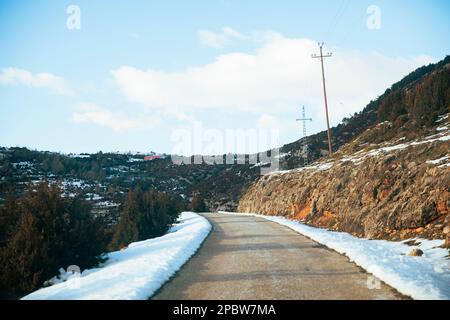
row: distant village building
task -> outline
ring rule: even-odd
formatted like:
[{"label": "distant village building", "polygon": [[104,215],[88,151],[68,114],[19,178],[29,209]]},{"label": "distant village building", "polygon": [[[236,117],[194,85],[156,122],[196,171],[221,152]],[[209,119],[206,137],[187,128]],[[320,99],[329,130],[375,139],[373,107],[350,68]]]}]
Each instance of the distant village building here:
[{"label": "distant village building", "polygon": [[152,161],[156,159],[160,159],[163,157],[159,155],[152,155],[150,156],[146,156],[144,157],[144,161]]}]

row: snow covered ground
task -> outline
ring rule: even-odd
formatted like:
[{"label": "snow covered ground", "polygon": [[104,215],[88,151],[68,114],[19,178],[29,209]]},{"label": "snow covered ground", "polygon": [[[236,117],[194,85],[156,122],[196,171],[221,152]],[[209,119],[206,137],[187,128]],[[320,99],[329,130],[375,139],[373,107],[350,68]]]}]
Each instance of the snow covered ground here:
[{"label": "snow covered ground", "polygon": [[22,298],[30,300],[51,299],[51,300],[82,299],[102,300],[107,299],[147,299],[167,281],[176,271],[180,269],[197,250],[211,230],[211,225],[206,219],[194,213],[185,212],[180,215],[179,223],[170,229],[168,233],[164,236],[130,244],[127,248],[120,251],[112,252],[107,254],[108,259],[102,267],[83,271],[81,275],[76,273],[72,275],[63,274],[61,278],[68,280],[45,288],[40,289]]},{"label": "snow covered ground", "polygon": [[[331,160],[319,161],[308,166],[287,170],[280,170],[267,173],[267,175],[280,175],[294,172],[298,172],[307,170],[320,171],[325,171],[330,169],[334,166],[339,163],[350,161],[356,164],[360,164],[365,159],[369,157],[375,157],[381,155],[387,155],[400,150],[419,145],[432,143],[439,141],[450,141],[450,125],[440,128],[443,130],[438,130],[439,132],[423,139],[397,144],[391,144],[387,143],[381,147],[375,148],[368,151],[361,150],[351,155],[344,155],[340,158],[336,160]],[[426,161],[426,163],[435,165],[440,163],[439,167],[450,167],[450,162],[449,160],[450,154],[442,158]],[[403,141],[404,137],[398,140]]]},{"label": "snow covered ground", "polygon": [[[408,246],[405,242],[409,240],[399,242],[380,240],[371,240],[358,238],[344,232],[336,232],[310,226],[280,217],[251,214],[243,214],[260,217],[288,227],[346,256],[352,261],[389,285],[395,288],[400,292],[415,299],[450,299],[450,262],[447,249],[437,248],[443,244],[443,240],[435,240],[415,239],[421,244],[417,246]],[[408,256],[409,252],[415,248],[421,249],[424,253],[421,257]],[[237,214],[235,213],[220,212],[227,214]]]}]

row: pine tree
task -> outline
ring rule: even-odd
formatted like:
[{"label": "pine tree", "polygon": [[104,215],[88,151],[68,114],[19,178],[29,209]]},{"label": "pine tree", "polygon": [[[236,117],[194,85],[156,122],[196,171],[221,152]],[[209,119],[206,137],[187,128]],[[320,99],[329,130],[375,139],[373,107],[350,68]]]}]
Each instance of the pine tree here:
[{"label": "pine tree", "polygon": [[143,193],[140,187],[136,187],[135,189],[129,192],[119,221],[117,225],[111,245],[111,249],[121,248],[133,242],[139,241],[163,235],[176,220],[178,217],[178,212],[176,202],[170,197],[167,194],[151,190]]},{"label": "pine tree", "polygon": [[7,240],[15,228],[19,219],[18,208],[16,202],[16,196],[13,190],[9,189],[7,193],[4,205],[0,209],[0,248],[4,246]]},{"label": "pine tree", "polygon": [[0,263],[2,267],[2,272],[0,276],[0,287],[3,292],[26,292],[36,289],[46,280],[56,275],[60,267],[66,267],[70,265],[77,265],[81,268],[86,268],[96,264],[100,255],[104,251],[107,241],[101,221],[92,217],[89,204],[80,197],[71,198],[63,197],[58,186],[50,186],[46,180],[37,186],[29,185],[26,194],[12,205],[7,203],[1,210],[2,221],[18,219],[0,250]]},{"label": "pine tree", "polygon": [[25,293],[37,288],[50,274],[48,267],[51,262],[48,253],[48,247],[45,241],[44,236],[37,226],[37,221],[30,212],[24,212],[21,216],[17,231],[11,238],[7,246],[0,256],[3,271],[0,275],[0,286],[2,292],[12,292]]},{"label": "pine tree", "polygon": [[128,192],[127,199],[124,206],[119,222],[116,227],[112,242],[112,247],[121,247],[135,241],[139,241],[139,232],[138,225],[142,222],[140,221],[142,214],[140,211],[139,204],[141,197],[141,191],[138,189]]}]

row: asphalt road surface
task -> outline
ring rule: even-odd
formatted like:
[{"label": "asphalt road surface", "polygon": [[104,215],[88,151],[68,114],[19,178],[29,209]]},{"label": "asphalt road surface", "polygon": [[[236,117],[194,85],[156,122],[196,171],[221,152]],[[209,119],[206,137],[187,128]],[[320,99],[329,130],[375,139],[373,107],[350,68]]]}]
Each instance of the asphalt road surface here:
[{"label": "asphalt road surface", "polygon": [[212,223],[213,230],[195,256],[167,283],[151,299],[185,300],[196,299],[202,300],[221,299],[241,300],[290,299],[400,299],[404,298],[391,288],[377,280],[343,256],[285,227],[258,217],[216,214],[211,213],[203,215]]}]

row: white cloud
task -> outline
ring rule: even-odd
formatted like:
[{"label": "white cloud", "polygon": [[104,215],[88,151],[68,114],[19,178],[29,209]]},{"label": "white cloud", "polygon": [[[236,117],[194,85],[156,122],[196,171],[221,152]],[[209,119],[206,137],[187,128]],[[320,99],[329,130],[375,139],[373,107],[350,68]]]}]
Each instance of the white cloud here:
[{"label": "white cloud", "polygon": [[[253,53],[231,53],[219,55],[212,63],[190,68],[179,72],[168,72],[153,70],[143,70],[128,66],[123,66],[112,72],[113,79],[129,100],[142,104],[153,110],[157,109],[174,113],[180,112],[187,113],[200,109],[217,109],[227,112],[251,111],[261,114],[266,113],[274,115],[290,112],[305,104],[310,115],[317,120],[324,119],[322,85],[320,64],[317,59],[311,59],[311,54],[318,51],[316,42],[309,39],[293,39],[270,31],[260,47]],[[389,57],[376,53],[363,53],[334,48],[329,48],[334,52],[334,56],[325,62],[330,111],[332,122],[337,123],[343,117],[360,110],[372,99],[383,93],[385,89],[419,66],[433,61],[431,57],[421,56],[411,58]]]},{"label": "white cloud", "polygon": [[224,27],[220,33],[215,33],[211,31],[206,30],[202,30],[198,31],[198,37],[201,44],[215,48],[221,48],[229,44],[234,40],[243,40],[247,38],[247,37],[235,30],[229,27]]},{"label": "white cloud", "polygon": [[7,68],[2,70],[0,74],[0,85],[23,85],[31,87],[44,88],[48,89],[57,94],[62,95],[73,95],[74,93],[73,89],[70,86],[65,79],[49,73],[40,73],[34,74],[24,69],[12,68]]},{"label": "white cloud", "polygon": [[113,112],[107,109],[91,103],[83,103],[78,106],[78,111],[72,115],[72,120],[77,123],[94,124],[112,129],[117,132],[128,131],[134,129],[142,129],[154,127],[159,123],[159,118],[146,116],[137,118],[132,118],[121,112]]},{"label": "white cloud", "polygon": [[258,118],[257,122],[258,126],[260,129],[271,130],[280,130],[281,125],[280,121],[277,117],[267,114],[263,114]]}]

